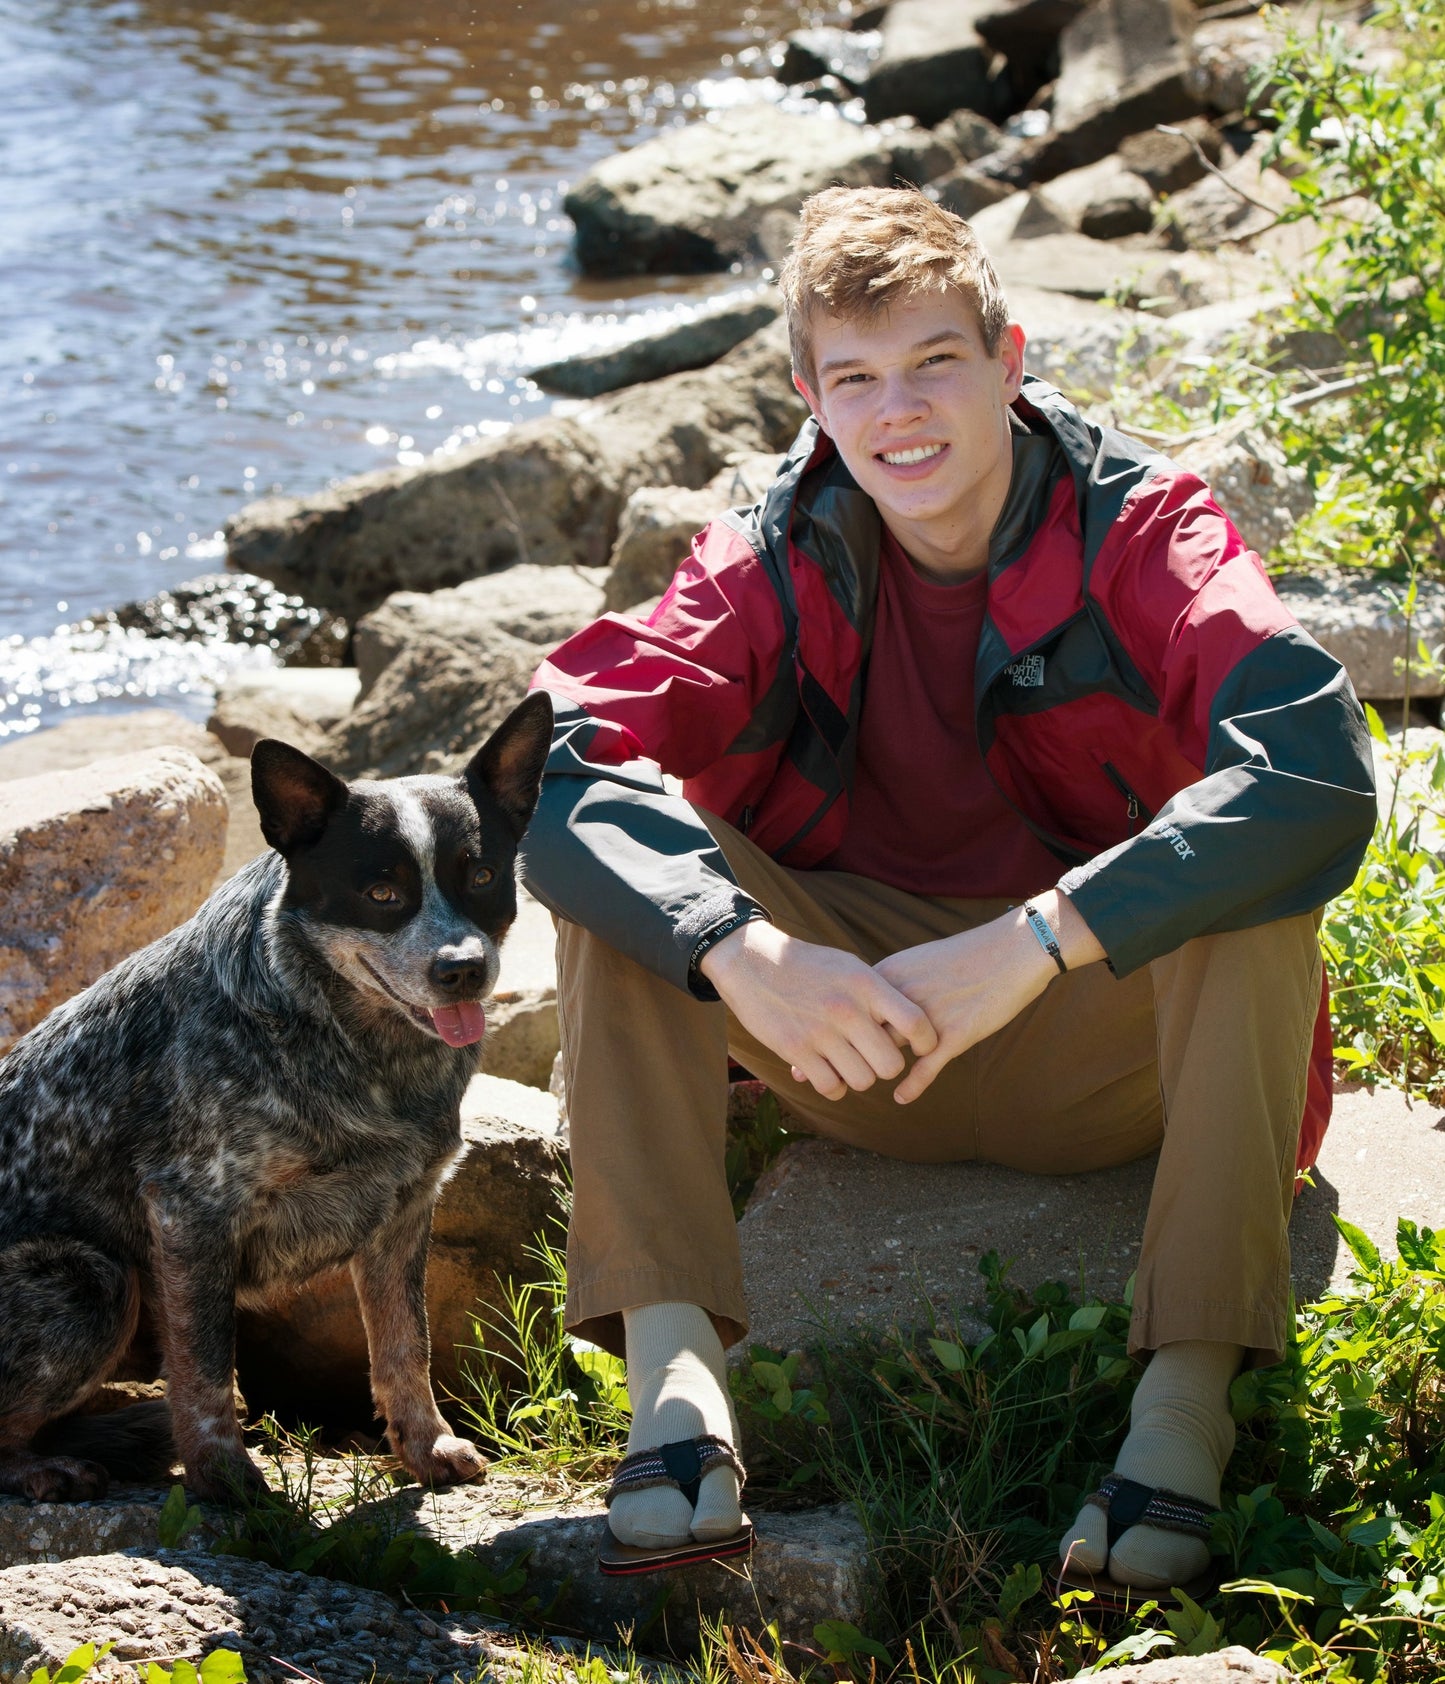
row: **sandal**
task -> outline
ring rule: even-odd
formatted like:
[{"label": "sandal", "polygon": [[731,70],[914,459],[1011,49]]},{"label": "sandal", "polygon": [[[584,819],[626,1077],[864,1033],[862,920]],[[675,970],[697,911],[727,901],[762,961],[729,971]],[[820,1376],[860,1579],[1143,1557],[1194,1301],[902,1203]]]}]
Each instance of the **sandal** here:
[{"label": "sandal", "polygon": [[[702,1477],[715,1466],[732,1466],[742,1483],[746,1473],[733,1447],[716,1435],[705,1435],[630,1454],[618,1467],[606,1497],[608,1507],[621,1494],[669,1484],[679,1489],[691,1505],[696,1503]],[[712,1542],[689,1538],[676,1545],[645,1547],[622,1544],[605,1525],[597,1563],[603,1575],[620,1576],[644,1574],[747,1554],[753,1548],[754,1532],[745,1516],[736,1534]]]},{"label": "sandal", "polygon": [[[1112,1472],[1084,1502],[1105,1512],[1109,1549],[1132,1526],[1143,1524],[1208,1540],[1214,1511],[1209,1505],[1162,1488],[1154,1488]],[[1218,1573],[1212,1568],[1181,1587],[1151,1589],[1120,1584],[1103,1574],[1097,1575],[1071,1562],[1054,1562],[1044,1567],[1045,1575],[1056,1579],[1055,1595],[1067,1587],[1091,1591],[1101,1609],[1117,1612],[1131,1612],[1148,1600],[1165,1607],[1180,1607],[1175,1590],[1195,1601],[1210,1594],[1218,1585]]]}]

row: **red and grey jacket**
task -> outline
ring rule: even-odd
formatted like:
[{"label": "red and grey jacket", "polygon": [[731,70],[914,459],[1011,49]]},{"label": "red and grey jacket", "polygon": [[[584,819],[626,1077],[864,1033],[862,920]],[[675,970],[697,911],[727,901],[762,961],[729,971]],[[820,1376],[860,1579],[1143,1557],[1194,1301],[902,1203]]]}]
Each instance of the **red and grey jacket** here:
[{"label": "red and grey jacket", "polygon": [[[1372,765],[1363,717],[1343,668],[1301,629],[1274,595],[1260,564],[1197,477],[1121,434],[1089,424],[1055,389],[1029,377],[1016,404],[1013,482],[990,544],[988,603],[975,670],[977,743],[999,790],[1061,862],[1060,882],[1122,975],[1194,938],[1315,910],[1351,882],[1375,823]],[[709,524],[647,621],[607,614],[569,639],[542,665],[533,684],[551,692],[558,716],[552,756],[525,850],[525,879],[536,897],[678,985],[713,998],[691,961],[718,928],[762,911],[740,889],[693,805],[727,819],[783,864],[804,869],[826,860],[844,835],[877,588],[880,517],[815,423],[808,422],[762,503]],[[1323,1003],[1299,1162],[1312,1163],[1329,1114],[1329,1016]],[[665,793],[659,771],[682,779],[683,799]]]}]

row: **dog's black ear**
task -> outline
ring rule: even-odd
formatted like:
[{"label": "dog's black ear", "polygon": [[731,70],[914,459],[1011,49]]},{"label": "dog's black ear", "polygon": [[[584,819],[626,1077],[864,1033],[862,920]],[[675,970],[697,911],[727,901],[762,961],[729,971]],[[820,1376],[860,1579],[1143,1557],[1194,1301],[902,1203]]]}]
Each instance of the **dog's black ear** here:
[{"label": "dog's black ear", "polygon": [[284,856],[319,841],[332,815],[345,803],[347,792],[345,783],[303,752],[280,740],[264,739],[254,745],[251,756],[252,792],[266,842]]},{"label": "dog's black ear", "polygon": [[553,714],[550,696],[541,691],[532,693],[510,713],[466,767],[462,777],[475,798],[478,786],[486,787],[502,809],[520,839],[536,805],[543,770],[550,748]]}]

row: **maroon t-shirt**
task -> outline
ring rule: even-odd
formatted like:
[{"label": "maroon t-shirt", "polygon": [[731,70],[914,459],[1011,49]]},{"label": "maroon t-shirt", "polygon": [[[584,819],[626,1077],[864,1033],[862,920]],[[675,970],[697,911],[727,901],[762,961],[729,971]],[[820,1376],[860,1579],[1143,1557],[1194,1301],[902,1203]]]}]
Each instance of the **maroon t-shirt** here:
[{"label": "maroon t-shirt", "polygon": [[938,584],[920,577],[886,526],[883,532],[875,629],[860,723],[853,798],[844,839],[822,868],[853,872],[923,896],[1023,898],[1053,885],[1065,869],[1000,795],[979,753],[974,717],[974,664],[987,601],[987,574],[982,572],[960,583]]}]

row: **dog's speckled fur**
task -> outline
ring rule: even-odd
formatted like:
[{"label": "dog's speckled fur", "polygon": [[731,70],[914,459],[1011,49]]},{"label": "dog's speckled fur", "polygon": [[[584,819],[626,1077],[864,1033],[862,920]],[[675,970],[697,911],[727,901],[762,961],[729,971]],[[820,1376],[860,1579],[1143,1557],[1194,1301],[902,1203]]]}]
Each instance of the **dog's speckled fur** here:
[{"label": "dog's speckled fur", "polygon": [[[459,1103],[481,1049],[445,1043],[429,1012],[482,997],[496,984],[498,944],[515,917],[514,852],[534,804],[550,731],[550,706],[534,696],[513,713],[459,778],[411,778],[347,786],[285,744],[258,744],[252,774],[265,833],[273,848],[215,893],[195,917],[56,1010],[0,1061],[0,1488],[38,1499],[87,1498],[105,1489],[106,1467],[68,1455],[55,1419],[78,1407],[123,1355],[142,1313],[159,1332],[175,1443],[195,1493],[218,1498],[262,1477],[242,1447],[232,1396],[235,1305],[274,1300],[328,1267],[350,1261],[370,1344],[373,1391],[396,1452],[416,1477],[439,1484],[472,1477],[484,1466],[473,1445],[451,1436],[430,1392],[424,1282],[433,1203],[460,1146]],[[104,1442],[106,1424],[119,1416],[88,1423],[89,1445]]]}]

